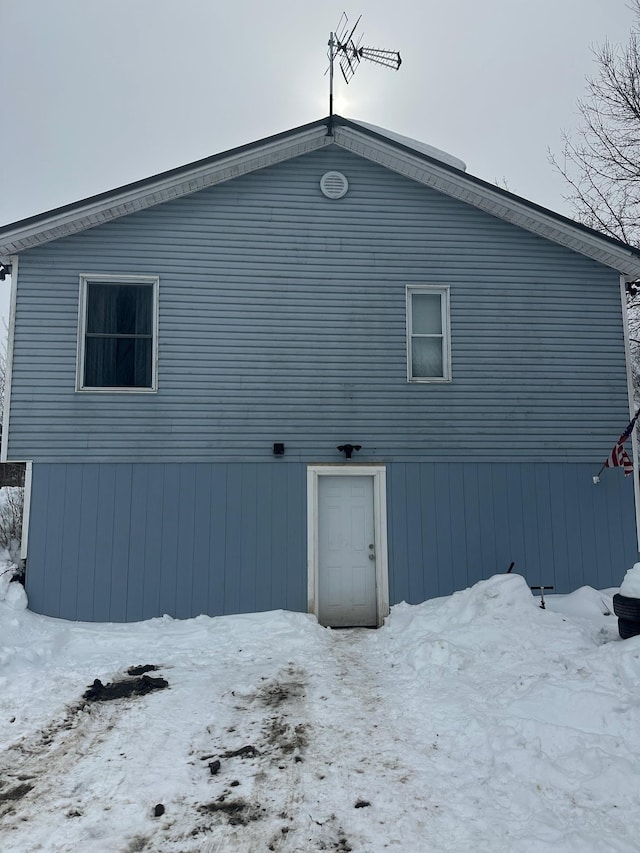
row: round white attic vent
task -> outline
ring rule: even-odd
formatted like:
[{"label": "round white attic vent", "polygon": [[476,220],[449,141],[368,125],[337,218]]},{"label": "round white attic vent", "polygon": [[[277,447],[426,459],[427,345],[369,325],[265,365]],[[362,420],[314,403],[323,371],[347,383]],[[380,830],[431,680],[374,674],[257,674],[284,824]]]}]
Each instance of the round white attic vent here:
[{"label": "round white attic vent", "polygon": [[324,174],[320,181],[320,187],[324,196],[331,199],[340,199],[348,192],[348,181],[344,174],[336,171],[329,171]]}]

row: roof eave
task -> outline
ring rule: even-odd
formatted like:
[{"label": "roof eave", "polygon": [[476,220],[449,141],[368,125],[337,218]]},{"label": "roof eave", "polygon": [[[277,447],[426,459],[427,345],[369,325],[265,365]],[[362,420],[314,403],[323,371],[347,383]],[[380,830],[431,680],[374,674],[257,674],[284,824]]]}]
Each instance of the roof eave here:
[{"label": "roof eave", "polygon": [[640,278],[640,251],[562,216],[485,182],[474,176],[424,155],[419,155],[379,135],[344,121],[335,130],[335,141],[337,145],[400,174],[473,206],[535,234],[593,259],[627,276]]},{"label": "roof eave", "polygon": [[318,122],[278,135],[156,176],[21,221],[0,229],[0,257],[11,255],[96,226],[120,217],[224,182],[259,169],[294,158],[332,143],[332,138],[328,136],[326,122]]},{"label": "roof eave", "polygon": [[640,278],[640,251],[488,183],[468,173],[336,115],[330,123],[333,135],[328,134],[329,119],[324,119],[161,174],[10,225],[0,229],[0,259],[51,241],[80,232],[120,217],[200,190],[313,151],[333,143],[406,177],[478,208],[492,215],[595,260],[629,277]]}]

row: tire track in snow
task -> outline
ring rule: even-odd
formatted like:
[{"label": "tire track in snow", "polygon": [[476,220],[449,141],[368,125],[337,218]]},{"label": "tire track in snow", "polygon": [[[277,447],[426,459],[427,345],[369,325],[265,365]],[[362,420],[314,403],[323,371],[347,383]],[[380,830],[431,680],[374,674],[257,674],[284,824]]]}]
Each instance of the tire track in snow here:
[{"label": "tire track in snow", "polygon": [[200,739],[194,751],[204,771],[208,765],[212,768],[206,801],[190,804],[194,817],[190,831],[185,832],[184,820],[157,839],[153,839],[145,850],[172,851],[205,851],[209,853],[220,851],[290,851],[289,833],[299,823],[300,787],[309,735],[306,695],[307,675],[302,667],[290,662],[287,667],[262,678],[257,687],[235,690],[222,698],[230,707],[224,717],[233,719],[233,725],[221,731],[212,725]]},{"label": "tire track in snow", "polygon": [[94,752],[108,736],[123,712],[122,703],[80,703],[67,711],[61,720],[51,722],[42,732],[17,742],[4,751],[0,759],[0,817],[3,833],[26,823],[36,810],[40,821],[47,812],[61,813],[61,801],[68,803],[68,818],[80,817],[81,812],[75,807],[80,793],[74,771],[77,764],[86,754]]}]

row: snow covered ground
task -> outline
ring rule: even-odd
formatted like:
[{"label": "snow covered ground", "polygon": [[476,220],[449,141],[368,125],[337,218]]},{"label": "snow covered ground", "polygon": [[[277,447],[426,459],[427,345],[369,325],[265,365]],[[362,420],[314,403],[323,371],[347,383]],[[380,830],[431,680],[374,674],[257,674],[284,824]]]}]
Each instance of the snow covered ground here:
[{"label": "snow covered ground", "polygon": [[[547,610],[540,609],[521,576],[499,575],[457,594],[415,606],[398,605],[382,630],[332,631],[319,627],[311,616],[283,612],[175,621],[167,617],[129,626],[68,623],[31,614],[16,583],[0,591],[0,709],[0,849],[4,851],[80,851],[84,853],[224,851],[489,851],[493,853],[638,851],[640,834],[640,638],[619,641],[614,615],[605,615],[612,595],[584,588],[569,596],[550,597]],[[95,680],[132,682],[125,670],[141,663],[159,667],[148,676],[165,678],[169,687],[111,701],[88,701],[82,695]]]}]

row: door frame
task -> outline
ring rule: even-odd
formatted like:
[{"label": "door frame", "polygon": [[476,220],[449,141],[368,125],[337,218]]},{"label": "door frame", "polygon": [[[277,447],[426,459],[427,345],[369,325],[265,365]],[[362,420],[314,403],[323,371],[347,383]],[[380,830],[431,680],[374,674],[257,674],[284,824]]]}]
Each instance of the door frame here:
[{"label": "door frame", "polygon": [[381,627],[389,611],[388,551],[387,538],[386,471],[386,465],[352,464],[329,464],[307,465],[307,576],[308,612],[314,614],[318,619],[319,555],[318,528],[319,515],[318,506],[318,479],[323,476],[365,476],[373,478],[373,507],[374,539],[376,558],[376,597],[377,627]]}]

